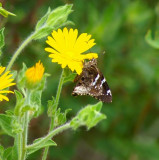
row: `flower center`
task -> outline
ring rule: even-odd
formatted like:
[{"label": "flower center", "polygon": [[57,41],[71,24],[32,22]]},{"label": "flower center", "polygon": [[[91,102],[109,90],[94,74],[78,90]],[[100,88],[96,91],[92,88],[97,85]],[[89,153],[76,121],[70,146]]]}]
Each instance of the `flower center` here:
[{"label": "flower center", "polygon": [[79,62],[82,60],[78,57],[80,56],[75,56],[76,54],[74,52],[68,51],[65,53],[65,58],[67,58],[67,59]]}]

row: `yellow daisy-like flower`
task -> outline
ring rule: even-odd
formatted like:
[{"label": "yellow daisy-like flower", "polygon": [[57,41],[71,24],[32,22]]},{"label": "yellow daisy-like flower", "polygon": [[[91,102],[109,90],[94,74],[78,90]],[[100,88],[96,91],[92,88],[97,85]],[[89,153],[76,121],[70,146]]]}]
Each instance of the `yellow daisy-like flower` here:
[{"label": "yellow daisy-like flower", "polygon": [[11,82],[15,79],[11,79],[12,75],[13,74],[9,74],[10,71],[8,71],[3,74],[2,75],[3,71],[4,73],[5,67],[0,67],[0,101],[4,100],[9,101],[8,97],[2,94],[10,93],[14,93],[14,92],[6,90],[5,89],[16,84],[17,83],[13,83]]},{"label": "yellow daisy-like flower", "polygon": [[44,69],[43,65],[39,60],[39,62],[35,64],[36,65],[26,70],[25,74],[28,81],[29,82],[34,84],[39,82],[39,80],[40,82],[42,78],[44,73]]},{"label": "yellow daisy-like flower", "polygon": [[95,39],[89,39],[92,37],[86,33],[82,33],[82,34],[78,36],[78,31],[77,29],[73,30],[72,27],[69,31],[67,28],[64,28],[63,31],[60,29],[57,30],[52,32],[52,37],[50,36],[48,36],[48,40],[45,42],[51,46],[51,48],[49,47],[45,48],[45,51],[52,53],[48,56],[51,58],[52,58],[52,62],[56,62],[59,64],[61,64],[61,67],[64,68],[67,66],[73,71],[75,70],[78,73],[76,74],[80,74],[82,72],[83,64],[84,60],[87,59],[97,58],[99,56],[95,53],[93,53],[81,54],[86,51],[95,45],[94,40]]}]

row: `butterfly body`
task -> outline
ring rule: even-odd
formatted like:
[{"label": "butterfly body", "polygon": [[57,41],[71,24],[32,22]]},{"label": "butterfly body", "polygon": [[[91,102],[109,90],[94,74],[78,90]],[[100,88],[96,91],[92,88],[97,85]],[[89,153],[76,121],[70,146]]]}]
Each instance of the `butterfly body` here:
[{"label": "butterfly body", "polygon": [[72,95],[76,96],[77,95],[89,95],[96,98],[97,99],[103,102],[107,102],[108,103],[112,102],[112,95],[108,85],[106,81],[106,80],[101,72],[98,68],[96,59],[93,59],[88,62],[85,62],[84,65],[82,72],[80,75],[77,75],[74,81],[75,83],[76,81],[76,85],[73,90]]}]

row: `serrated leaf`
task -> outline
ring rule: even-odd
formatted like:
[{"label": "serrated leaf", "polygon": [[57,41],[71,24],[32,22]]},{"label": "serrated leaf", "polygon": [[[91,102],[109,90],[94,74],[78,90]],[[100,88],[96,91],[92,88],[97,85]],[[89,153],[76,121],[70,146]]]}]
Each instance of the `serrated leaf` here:
[{"label": "serrated leaf", "polygon": [[0,114],[0,125],[3,131],[9,135],[13,137],[15,136],[12,131],[12,117],[4,114]]},{"label": "serrated leaf", "polygon": [[76,117],[74,117],[71,121],[71,123],[70,123],[73,128],[73,129],[77,129],[80,126],[84,125],[86,126],[88,130],[93,127],[102,120],[106,118],[106,116],[104,114],[100,113],[101,108],[102,106],[102,102],[100,102],[94,105],[89,105],[84,108],[81,110],[79,112]]},{"label": "serrated leaf", "polygon": [[37,30],[44,26],[45,23],[47,19],[49,14],[50,14],[51,10],[49,6],[47,13],[37,22],[37,24],[35,28],[35,30]]},{"label": "serrated leaf", "polygon": [[57,104],[55,103],[55,99],[53,96],[51,101],[50,99],[48,102],[48,106],[47,104],[48,109],[47,113],[49,117],[55,116],[56,108]]},{"label": "serrated leaf", "polygon": [[2,28],[0,31],[0,54],[1,56],[2,52],[1,50],[5,44],[4,39],[4,29],[6,28]]},{"label": "serrated leaf", "polygon": [[[29,148],[31,149],[27,150],[27,153],[28,155],[33,153],[40,149],[50,146],[57,146],[57,144],[52,140],[47,140],[47,141],[42,143],[37,147]],[[36,139],[33,143],[33,144],[41,140],[43,138],[38,138],[40,139]]]},{"label": "serrated leaf", "polygon": [[61,112],[59,107],[58,110],[56,112],[55,117],[55,121],[54,119],[55,123],[54,121],[55,127],[62,125],[66,122],[67,118],[66,117],[68,112],[72,110],[70,109],[66,109],[64,113]]},{"label": "serrated leaf", "polygon": [[159,32],[156,32],[155,35],[154,40],[152,37],[152,32],[153,31],[149,30],[146,35],[145,38],[146,42],[151,46],[157,49],[159,49]]}]

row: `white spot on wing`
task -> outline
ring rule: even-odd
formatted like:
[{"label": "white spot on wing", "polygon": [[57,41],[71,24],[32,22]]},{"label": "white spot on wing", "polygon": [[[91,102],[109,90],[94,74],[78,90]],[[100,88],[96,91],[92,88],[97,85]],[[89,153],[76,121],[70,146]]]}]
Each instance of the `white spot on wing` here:
[{"label": "white spot on wing", "polygon": [[107,91],[106,95],[112,95],[110,89],[108,90]]},{"label": "white spot on wing", "polygon": [[81,95],[83,94],[87,94],[88,92],[87,88],[82,86],[79,86],[75,87],[75,88],[73,92]]},{"label": "white spot on wing", "polygon": [[99,73],[96,78],[95,79],[95,80],[92,84],[93,86],[96,85],[97,82],[100,76]]},{"label": "white spot on wing", "polygon": [[101,82],[100,87],[102,87],[103,83],[106,82],[105,77]]}]

